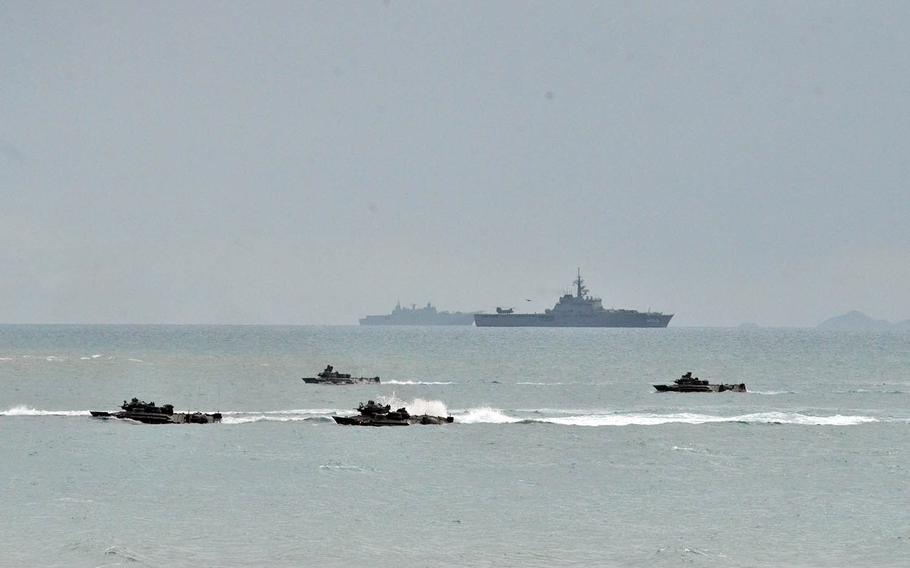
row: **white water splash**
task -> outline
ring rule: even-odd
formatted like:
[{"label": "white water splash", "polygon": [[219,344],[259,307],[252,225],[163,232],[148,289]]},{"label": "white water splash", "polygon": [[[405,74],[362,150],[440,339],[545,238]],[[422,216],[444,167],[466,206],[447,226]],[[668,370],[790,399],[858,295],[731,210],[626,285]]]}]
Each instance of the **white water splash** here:
[{"label": "white water splash", "polygon": [[378,396],[377,402],[388,405],[395,409],[403,407],[412,415],[421,415],[425,414],[433,416],[449,416],[446,404],[439,400],[428,400],[416,398],[409,402],[397,398],[394,394],[390,396]]},{"label": "white water splash", "polygon": [[502,410],[489,407],[467,409],[463,414],[456,416],[456,422],[468,424],[484,423],[501,424],[520,422],[521,419],[508,416]]}]

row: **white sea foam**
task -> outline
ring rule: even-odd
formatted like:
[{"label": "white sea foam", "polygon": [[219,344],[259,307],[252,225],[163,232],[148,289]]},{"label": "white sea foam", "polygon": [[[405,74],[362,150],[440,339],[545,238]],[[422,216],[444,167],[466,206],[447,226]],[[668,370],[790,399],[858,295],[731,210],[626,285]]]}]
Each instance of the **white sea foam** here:
[{"label": "white sea foam", "polygon": [[467,409],[464,413],[455,417],[456,422],[469,424],[482,423],[503,424],[510,423],[514,423],[522,421],[521,419],[508,416],[502,410],[489,407]]},{"label": "white sea foam", "polygon": [[129,358],[128,361],[140,363],[144,363],[146,361],[136,358]]},{"label": "white sea foam", "polygon": [[41,410],[28,407],[24,405],[20,405],[9,409],[9,410],[0,412],[0,416],[7,416],[11,417],[16,416],[81,416],[90,415],[89,410]]},{"label": "white sea foam", "polygon": [[329,408],[314,408],[312,409],[295,409],[283,410],[261,411],[221,411],[221,415],[306,415],[310,416],[317,415],[323,415],[338,414],[341,410]]},{"label": "white sea foam", "polygon": [[448,381],[408,381],[391,380],[387,381],[383,381],[382,385],[383,384],[394,385],[450,385],[455,383]]},{"label": "white sea foam", "polygon": [[526,423],[545,423],[569,426],[584,426],[588,427],[609,426],[648,426],[674,423],[691,424],[724,423],[816,425],[848,426],[879,421],[875,417],[847,415],[815,416],[789,412],[770,412],[731,416],[719,416],[690,413],[673,413],[665,414],[643,413],[617,414],[591,414],[571,416],[538,417],[523,419],[510,416],[498,409],[484,407],[466,410],[463,415],[455,417],[457,422],[466,423],[490,423],[497,424],[521,422]]},{"label": "white sea foam", "polygon": [[319,466],[319,469],[324,470],[347,471],[353,471],[362,472],[366,470],[363,467],[355,465],[350,465],[346,464],[336,461],[331,461],[327,463]]},{"label": "white sea foam", "polygon": [[14,359],[11,357],[0,357],[0,361],[10,361]]},{"label": "white sea foam", "polygon": [[221,423],[231,425],[261,422],[289,422],[312,421],[322,421],[331,420],[329,416],[297,415],[292,416],[286,415],[283,416],[259,414],[258,415],[230,416],[223,416]]},{"label": "white sea foam", "polygon": [[609,410],[589,409],[565,408],[567,409],[553,408],[527,408],[525,409],[516,409],[515,412],[540,414],[547,415],[555,414],[559,415],[594,414],[607,414],[611,412]]},{"label": "white sea foam", "polygon": [[515,384],[519,385],[542,386],[557,386],[567,384],[562,382],[518,382]]},{"label": "white sea foam", "polygon": [[766,391],[749,390],[745,391],[749,394],[766,395],[772,396],[775,395],[796,394],[796,391],[774,391],[776,390]]}]

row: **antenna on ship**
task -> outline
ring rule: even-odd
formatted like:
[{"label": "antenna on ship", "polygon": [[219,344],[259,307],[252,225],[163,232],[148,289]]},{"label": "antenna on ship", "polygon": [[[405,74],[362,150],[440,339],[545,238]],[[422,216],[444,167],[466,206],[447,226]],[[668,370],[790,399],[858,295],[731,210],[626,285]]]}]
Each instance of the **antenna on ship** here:
[{"label": "antenna on ship", "polygon": [[576,286],[577,290],[577,297],[582,299],[587,292],[587,289],[583,285],[583,280],[580,274],[580,266],[577,270],[577,279],[573,282]]}]

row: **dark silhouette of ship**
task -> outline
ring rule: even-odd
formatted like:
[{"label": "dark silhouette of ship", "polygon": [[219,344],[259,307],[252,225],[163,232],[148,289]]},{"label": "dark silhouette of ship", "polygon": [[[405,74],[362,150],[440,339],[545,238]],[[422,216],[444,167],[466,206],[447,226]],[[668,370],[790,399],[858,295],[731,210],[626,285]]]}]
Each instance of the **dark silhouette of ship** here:
[{"label": "dark silhouette of ship", "polygon": [[414,304],[410,308],[401,306],[399,301],[391,313],[386,315],[369,315],[359,320],[360,325],[471,325],[474,321],[474,313],[438,311],[429,301],[425,307],[417,308]]},{"label": "dark silhouette of ship", "polygon": [[342,416],[333,416],[334,421],[341,425],[370,426],[408,426],[412,424],[431,425],[445,424],[454,422],[454,418],[450,416],[446,417],[426,415],[412,415],[403,407],[392,412],[390,405],[381,405],[370,399],[367,403],[361,403],[357,408],[359,415],[346,417]]},{"label": "dark silhouette of ship", "polygon": [[120,411],[115,412],[99,411],[90,411],[92,416],[98,418],[108,418],[129,419],[148,424],[203,424],[220,422],[222,418],[221,413],[204,413],[200,412],[184,413],[175,413],[173,405],[167,404],[157,407],[154,402],[147,403],[134,397],[128,402],[124,400]]},{"label": "dark silhouette of ship", "polygon": [[690,371],[684,374],[678,379],[674,380],[674,385],[653,385],[658,392],[679,392],[683,393],[702,392],[723,392],[727,391],[738,392],[746,392],[746,388],[744,383],[736,384],[711,384],[706,380],[702,380],[697,377],[693,377],[692,372]]},{"label": "dark silhouette of ship", "polygon": [[327,384],[338,385],[361,384],[367,383],[372,384],[376,384],[380,383],[380,376],[370,377],[352,377],[350,374],[337,372],[332,365],[327,365],[324,371],[318,373],[316,377],[305,377],[301,379],[306,383],[311,384]]},{"label": "dark silhouette of ship", "polygon": [[561,297],[552,309],[548,309],[543,313],[534,313],[528,314],[514,313],[513,309],[496,308],[496,314],[474,314],[474,322],[479,327],[633,327],[638,328],[647,327],[666,328],[673,315],[656,312],[643,312],[627,309],[604,309],[601,299],[589,296],[579,269],[577,277],[573,283],[577,289],[575,295],[567,293]]}]

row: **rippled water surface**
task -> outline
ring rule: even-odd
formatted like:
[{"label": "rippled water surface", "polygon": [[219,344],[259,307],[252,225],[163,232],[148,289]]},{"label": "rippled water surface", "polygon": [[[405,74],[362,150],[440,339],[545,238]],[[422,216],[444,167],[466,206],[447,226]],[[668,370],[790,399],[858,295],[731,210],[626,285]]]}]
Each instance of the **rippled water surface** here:
[{"label": "rippled water surface", "polygon": [[[0,565],[77,566],[311,566],[348,566],[356,562],[426,566],[846,566],[910,566],[910,347],[909,333],[842,333],[801,330],[668,329],[664,330],[199,326],[0,326]],[[89,417],[88,410],[112,410],[132,395],[185,410],[222,411],[225,422],[215,425],[151,426]],[[330,420],[369,398],[406,406],[412,411],[454,415],[453,425],[398,428],[343,428]],[[657,394],[650,385],[670,381],[686,370],[719,382],[746,383],[750,393]],[[330,363],[353,374],[382,375],[382,385],[310,386],[299,380]]]}]

